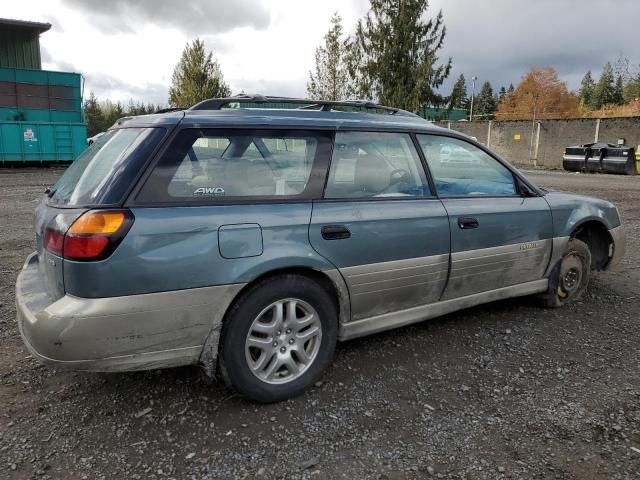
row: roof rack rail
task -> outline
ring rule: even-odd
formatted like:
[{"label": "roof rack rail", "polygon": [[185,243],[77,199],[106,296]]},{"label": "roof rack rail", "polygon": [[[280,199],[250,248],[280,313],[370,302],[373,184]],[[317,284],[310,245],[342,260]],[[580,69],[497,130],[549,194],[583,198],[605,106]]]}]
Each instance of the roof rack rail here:
[{"label": "roof rack rail", "polygon": [[159,109],[152,113],[159,114],[164,113],[168,113],[172,112],[185,110],[185,108],[179,107],[166,107],[168,108],[163,108]]},{"label": "roof rack rail", "polygon": [[390,114],[394,114],[403,111],[399,109],[391,107],[379,105],[373,102],[357,100],[338,101],[318,100],[284,97],[270,96],[266,96],[258,94],[240,94],[232,97],[207,99],[192,106],[189,110],[219,110],[228,105],[234,103],[252,103],[256,104],[265,103],[279,103],[295,105],[300,105],[300,109],[311,110],[331,111],[334,106],[357,107],[369,110],[382,110]]}]

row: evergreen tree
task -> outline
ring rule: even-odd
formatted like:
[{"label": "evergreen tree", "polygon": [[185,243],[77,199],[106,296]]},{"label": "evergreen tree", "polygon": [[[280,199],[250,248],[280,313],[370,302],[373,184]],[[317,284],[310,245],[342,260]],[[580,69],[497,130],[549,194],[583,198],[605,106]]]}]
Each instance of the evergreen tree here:
[{"label": "evergreen tree", "polygon": [[103,111],[105,118],[106,127],[105,130],[109,128],[115,124],[117,120],[125,116],[125,111],[120,101],[114,103],[108,100],[104,102]]},{"label": "evergreen tree", "polygon": [[138,111],[137,106],[134,102],[133,99],[130,99],[127,108],[127,115],[132,116],[138,115]]},{"label": "evergreen tree", "polygon": [[456,108],[457,109],[467,109],[469,100],[467,96],[466,80],[463,74],[461,74],[456,81],[453,86],[448,105],[449,110]]},{"label": "evergreen tree", "polygon": [[361,98],[377,99],[381,103],[410,110],[415,112],[426,103],[432,104],[441,103],[442,99],[435,91],[448,76],[451,68],[451,58],[445,63],[439,64],[438,52],[443,46],[446,31],[441,10],[434,18],[425,20],[428,8],[428,0],[370,0],[370,10],[364,18],[358,21],[355,33],[348,43],[348,69],[352,80],[354,93]]},{"label": "evergreen tree", "polygon": [[609,62],[604,66],[600,77],[594,88],[592,104],[590,105],[596,110],[601,108],[605,105],[614,103],[615,84],[614,86],[615,79],[612,66]]},{"label": "evergreen tree", "polygon": [[514,83],[510,83],[510,84],[507,90],[507,93],[513,93],[515,90],[515,88],[513,84]]},{"label": "evergreen tree", "polygon": [[581,104],[588,107],[592,107],[594,98],[593,99],[594,94],[595,86],[590,69],[582,79],[581,86],[578,93]]},{"label": "evergreen tree", "polygon": [[504,96],[505,97],[507,93],[506,87],[502,86],[499,91],[498,96],[498,103],[503,100]]},{"label": "evergreen tree", "polygon": [[621,105],[625,103],[624,100],[624,90],[623,79],[622,75],[617,75],[616,82],[614,86],[613,98],[613,102],[617,105]]},{"label": "evergreen tree", "polygon": [[180,61],[175,67],[172,79],[172,84],[169,90],[169,105],[175,107],[188,108],[205,99],[217,97],[228,97],[231,93],[229,86],[225,83],[220,66],[213,56],[211,52],[206,52],[204,42],[196,38],[191,44],[187,44],[182,53]]},{"label": "evergreen tree", "polygon": [[343,30],[341,17],[336,11],[331,20],[331,27],[324,37],[325,44],[316,48],[315,55],[315,74],[309,71],[309,79],[307,85],[307,94],[309,98],[325,100],[345,100],[348,96],[349,80],[345,60],[345,46],[341,38]]},{"label": "evergreen tree", "polygon": [[92,137],[108,128],[102,109],[93,91],[91,91],[89,96],[84,103],[84,116],[87,127],[87,136]]},{"label": "evergreen tree", "polygon": [[474,117],[478,117],[481,119],[490,119],[495,113],[497,108],[497,104],[491,84],[488,81],[483,84],[474,104]]}]

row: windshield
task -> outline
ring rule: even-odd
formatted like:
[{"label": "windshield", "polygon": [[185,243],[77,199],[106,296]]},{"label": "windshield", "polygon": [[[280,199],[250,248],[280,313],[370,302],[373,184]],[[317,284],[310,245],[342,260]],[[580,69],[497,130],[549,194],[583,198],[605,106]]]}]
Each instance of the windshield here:
[{"label": "windshield", "polygon": [[54,205],[64,205],[81,206],[114,204],[121,201],[133,178],[164,134],[164,128],[124,128],[109,131],[102,135],[73,162],[50,190],[50,203]]}]

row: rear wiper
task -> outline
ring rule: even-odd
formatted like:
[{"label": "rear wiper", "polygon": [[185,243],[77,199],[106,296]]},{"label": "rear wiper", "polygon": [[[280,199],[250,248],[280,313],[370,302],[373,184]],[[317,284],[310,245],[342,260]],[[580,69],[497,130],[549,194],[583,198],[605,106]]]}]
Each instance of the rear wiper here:
[{"label": "rear wiper", "polygon": [[46,189],[44,193],[49,197],[47,198],[52,198],[55,193],[56,193],[57,189],[55,188],[50,187]]}]

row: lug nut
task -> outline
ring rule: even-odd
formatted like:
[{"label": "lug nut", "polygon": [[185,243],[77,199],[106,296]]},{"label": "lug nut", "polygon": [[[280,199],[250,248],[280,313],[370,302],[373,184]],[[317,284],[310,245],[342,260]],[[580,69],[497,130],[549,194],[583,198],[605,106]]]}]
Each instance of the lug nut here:
[{"label": "lug nut", "polygon": [[289,344],[293,345],[294,343],[294,339],[290,339],[289,342]]},{"label": "lug nut", "polygon": [[278,343],[279,342],[273,342],[272,346],[275,347],[277,347]]},{"label": "lug nut", "polygon": [[290,334],[292,331],[290,328],[286,330],[286,334]]},{"label": "lug nut", "polygon": [[277,331],[276,334],[278,336],[282,335],[281,334],[281,331]]},{"label": "lug nut", "polygon": [[280,351],[281,353],[285,353],[286,352],[286,348],[285,347],[281,347]]}]

